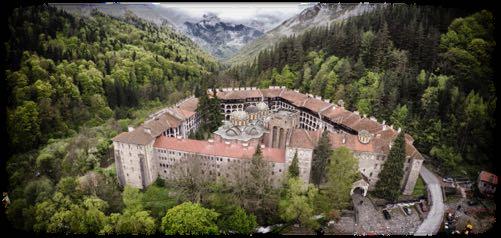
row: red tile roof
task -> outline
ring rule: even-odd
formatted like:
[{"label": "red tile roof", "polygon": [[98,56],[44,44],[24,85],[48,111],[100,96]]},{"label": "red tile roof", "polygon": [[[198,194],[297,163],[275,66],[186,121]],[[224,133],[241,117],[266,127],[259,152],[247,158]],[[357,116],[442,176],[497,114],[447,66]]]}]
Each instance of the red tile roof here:
[{"label": "red tile roof", "polygon": [[199,102],[198,98],[194,97],[192,97],[190,98],[185,100],[179,104],[178,105],[177,107],[183,110],[189,111],[191,112],[195,112],[198,106],[198,102]]},{"label": "red tile roof", "polygon": [[[211,142],[199,140],[185,139],[178,139],[173,137],[159,136],[154,143],[154,147],[166,149],[186,152],[207,155],[243,159],[251,159],[255,152],[256,147],[251,145],[247,147],[237,143],[232,143],[228,145],[223,142],[219,142],[217,141]],[[285,149],[269,148],[266,147],[262,149],[264,160],[272,162],[283,163],[285,162]]]},{"label": "red tile roof", "polygon": [[154,140],[154,137],[144,131],[144,127],[141,126],[133,130],[132,132],[123,132],[111,139],[114,141],[131,144],[144,145],[148,144],[149,143]]},{"label": "red tile roof", "polygon": [[260,89],[260,90],[262,93],[264,97],[271,98],[278,97],[282,91],[286,90],[284,89]]},{"label": "red tile roof", "polygon": [[319,132],[315,131],[308,131],[304,129],[299,129],[295,128],[297,129],[293,129],[291,136],[290,143],[289,141],[289,146],[299,148],[313,149],[317,146],[316,145],[318,139],[316,134]]},{"label": "red tile roof", "polygon": [[332,104],[316,98],[309,98],[308,100],[304,102],[303,107],[304,107],[314,112],[319,112],[323,109],[325,109],[329,107],[332,107]]},{"label": "red tile roof", "polygon": [[349,111],[342,107],[333,107],[321,113],[323,115],[328,118],[332,121],[336,123],[347,125],[347,123],[352,123],[360,119],[360,116],[350,111]]},{"label": "red tile roof", "polygon": [[357,131],[366,130],[371,133],[374,133],[382,130],[383,127],[384,126],[376,121],[371,120],[368,118],[360,118],[362,119],[358,120],[350,125],[350,129],[351,128]]},{"label": "red tile roof", "polygon": [[480,181],[487,182],[492,184],[497,185],[498,181],[498,177],[494,174],[485,171],[481,171],[480,175],[479,176]]},{"label": "red tile roof", "polygon": [[171,110],[175,116],[176,116],[183,120],[187,119],[195,114],[195,111],[191,111],[185,110],[181,108],[171,108]]},{"label": "red tile roof", "polygon": [[232,99],[237,99],[256,98],[261,98],[262,94],[260,90],[256,89],[252,90],[242,90],[222,91],[218,91],[216,95],[217,95],[218,98],[223,99],[229,100]]},{"label": "red tile roof", "polygon": [[[352,150],[353,151],[360,152],[364,152],[379,153],[382,152],[378,150],[375,145],[372,141],[367,144],[360,143],[360,142],[357,135],[346,134],[336,133],[329,133],[329,138],[333,149],[338,148],[342,146],[344,146]],[[343,143],[343,138],[345,139],[345,143]]]},{"label": "red tile roof", "polygon": [[287,100],[293,104],[294,105],[299,107],[302,106],[303,102],[309,98],[307,95],[297,92],[289,90],[285,90],[287,91],[282,92],[281,97],[282,98]]},{"label": "red tile roof", "polygon": [[[301,107],[309,109],[314,112],[319,112],[323,109],[325,110],[320,113],[335,123],[339,123],[356,131],[366,130],[375,135],[369,144],[363,144],[359,142],[357,135],[346,134],[345,138],[345,144],[342,143],[342,135],[331,132],[330,136],[333,147],[338,147],[343,145],[355,151],[362,151],[383,153],[387,154],[389,151],[389,145],[398,133],[393,129],[387,128],[383,131],[384,126],[378,122],[362,117],[356,113],[347,110],[343,107],[336,106],[313,97],[291,90],[276,88],[270,89],[237,90],[227,91],[218,91],[217,96],[222,99],[241,99],[266,97],[270,98],[275,97],[281,97],[287,100],[297,107]],[[150,142],[157,136],[169,128],[180,126],[182,120],[192,116],[195,112],[198,105],[198,98],[189,98],[179,104],[157,118],[149,121],[132,132],[124,132],[112,139],[115,141],[120,141],[128,143],[142,144],[146,144]],[[320,136],[320,131],[309,131],[302,129],[294,129],[288,146],[304,148],[314,148]],[[414,140],[410,135],[406,134],[406,154],[417,159],[424,159],[412,144]],[[247,152],[238,152],[237,149],[228,149],[224,143],[221,145],[210,145],[213,147],[221,146],[222,151],[234,151],[234,156],[244,156]],[[263,153],[268,154],[272,157],[276,157],[272,154],[279,154],[283,151],[275,151],[271,148],[266,148]],[[151,128],[151,135],[144,132],[144,128]],[[250,146],[245,150],[240,146],[242,151],[248,151],[255,148]],[[233,145],[228,148],[238,147],[238,145]],[[203,142],[189,142],[194,144]],[[228,152],[228,155],[233,155],[232,152]]]},{"label": "red tile roof", "polygon": [[[170,112],[166,112],[154,118],[147,121],[140,126],[136,128],[130,132],[123,132],[111,139],[114,141],[133,144],[145,145],[153,141],[155,137],[156,137],[168,129],[177,127],[182,123],[181,119],[177,118],[169,113]],[[151,133],[148,133],[144,130],[149,128]]]}]

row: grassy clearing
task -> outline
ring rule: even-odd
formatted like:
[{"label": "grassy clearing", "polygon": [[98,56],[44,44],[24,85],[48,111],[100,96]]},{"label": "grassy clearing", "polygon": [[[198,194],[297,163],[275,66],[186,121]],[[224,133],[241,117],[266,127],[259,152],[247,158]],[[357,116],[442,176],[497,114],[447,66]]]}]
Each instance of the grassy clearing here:
[{"label": "grassy clearing", "polygon": [[422,178],[419,176],[416,182],[416,184],[413,191],[412,196],[419,197],[425,195],[426,195],[427,189],[426,191],[426,186]]}]

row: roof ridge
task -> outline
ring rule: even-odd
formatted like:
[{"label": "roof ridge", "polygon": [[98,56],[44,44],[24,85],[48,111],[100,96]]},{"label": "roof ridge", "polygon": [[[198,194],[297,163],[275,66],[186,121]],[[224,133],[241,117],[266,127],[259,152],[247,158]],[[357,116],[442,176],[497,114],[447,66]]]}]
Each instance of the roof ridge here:
[{"label": "roof ridge", "polygon": [[302,102],[301,108],[302,107],[304,107],[306,103],[307,102],[312,98],[308,97]]},{"label": "roof ridge", "polygon": [[[281,98],[284,91],[286,91],[286,89],[282,88],[281,88],[281,90],[279,94],[279,98],[280,96]],[[284,98],[282,98],[282,99],[283,99]]]}]

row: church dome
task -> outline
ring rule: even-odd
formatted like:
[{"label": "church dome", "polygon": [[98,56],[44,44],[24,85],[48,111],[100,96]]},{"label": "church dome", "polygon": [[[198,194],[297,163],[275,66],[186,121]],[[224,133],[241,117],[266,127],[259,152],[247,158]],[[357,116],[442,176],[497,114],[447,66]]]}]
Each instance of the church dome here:
[{"label": "church dome", "polygon": [[263,102],[259,102],[256,106],[259,111],[264,111],[269,109],[268,105],[267,104]]},{"label": "church dome", "polygon": [[234,127],[227,129],[225,132],[226,135],[231,136],[237,136],[241,134],[241,132],[239,128],[237,127]]},{"label": "church dome", "polygon": [[254,113],[258,112],[258,108],[256,106],[252,105],[249,106],[244,110],[249,113]]},{"label": "church dome", "polygon": [[361,130],[360,132],[359,130],[358,137],[359,141],[364,144],[368,144],[369,143],[371,138],[371,134],[366,130]]},{"label": "church dome", "polygon": [[241,120],[247,120],[248,118],[248,113],[244,111],[235,111],[231,113],[231,116],[236,119]]},{"label": "church dome", "polygon": [[246,134],[251,135],[257,135],[259,134],[259,130],[254,126],[247,126],[244,130]]}]

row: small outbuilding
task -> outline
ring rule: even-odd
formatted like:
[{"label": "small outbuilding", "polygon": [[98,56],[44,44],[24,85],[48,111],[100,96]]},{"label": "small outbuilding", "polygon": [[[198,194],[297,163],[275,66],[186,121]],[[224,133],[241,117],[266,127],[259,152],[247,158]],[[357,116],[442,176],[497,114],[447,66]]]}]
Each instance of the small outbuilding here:
[{"label": "small outbuilding", "polygon": [[477,184],[480,193],[487,196],[492,196],[495,194],[497,185],[498,183],[498,179],[496,175],[489,172],[483,171],[479,174]]}]

